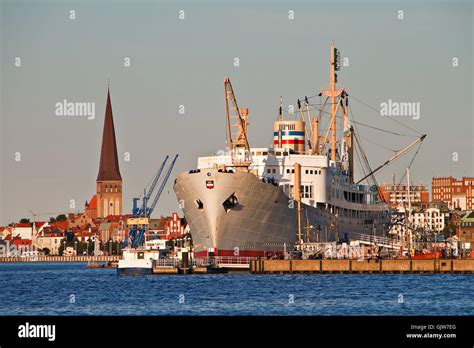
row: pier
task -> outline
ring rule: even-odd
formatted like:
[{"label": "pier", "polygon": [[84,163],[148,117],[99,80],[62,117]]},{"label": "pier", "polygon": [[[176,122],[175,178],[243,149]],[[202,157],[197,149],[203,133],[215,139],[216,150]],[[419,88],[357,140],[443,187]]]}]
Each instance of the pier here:
[{"label": "pier", "polygon": [[254,274],[268,274],[317,273],[321,274],[342,273],[402,273],[415,273],[419,274],[426,273],[474,273],[474,259],[394,259],[380,260],[332,259],[310,260],[266,260],[259,258],[251,261],[250,266],[250,272]]},{"label": "pier", "polygon": [[155,260],[153,264],[152,271],[153,274],[209,274],[224,273],[240,271],[248,272],[252,258],[248,257],[223,257],[215,256],[217,257],[200,258],[189,260],[175,260],[171,259]]}]

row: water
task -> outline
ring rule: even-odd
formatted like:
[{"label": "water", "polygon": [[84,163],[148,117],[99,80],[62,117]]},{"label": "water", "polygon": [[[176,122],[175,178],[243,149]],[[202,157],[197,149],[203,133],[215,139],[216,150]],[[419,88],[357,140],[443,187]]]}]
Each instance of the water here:
[{"label": "water", "polygon": [[427,275],[349,274],[320,275],[259,275],[241,274],[166,276],[119,276],[116,269],[87,269],[85,264],[71,263],[0,263],[0,303],[1,315],[474,315],[474,275],[431,274]]}]

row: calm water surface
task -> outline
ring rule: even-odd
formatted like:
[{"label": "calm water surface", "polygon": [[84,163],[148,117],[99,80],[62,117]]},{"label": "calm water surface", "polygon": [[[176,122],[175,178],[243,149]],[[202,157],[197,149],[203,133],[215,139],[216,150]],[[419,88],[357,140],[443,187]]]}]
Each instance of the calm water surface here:
[{"label": "calm water surface", "polygon": [[474,275],[387,275],[349,275],[336,274],[332,275],[261,275],[239,274],[170,276],[119,276],[116,269],[87,269],[84,263],[2,263],[0,267],[0,301],[1,315],[474,315]]}]

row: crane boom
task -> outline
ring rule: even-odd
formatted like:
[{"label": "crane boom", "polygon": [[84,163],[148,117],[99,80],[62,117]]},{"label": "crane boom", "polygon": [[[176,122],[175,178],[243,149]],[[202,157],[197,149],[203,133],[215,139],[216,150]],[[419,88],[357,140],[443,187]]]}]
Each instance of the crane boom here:
[{"label": "crane boom", "polygon": [[167,155],[164,160],[161,166],[157,172],[148,191],[149,192],[146,192],[143,198],[142,207],[141,211],[140,209],[140,214],[144,213],[146,211],[147,207],[146,208],[147,203],[153,192],[164,168],[167,161],[169,157],[169,155]]},{"label": "crane boom", "polygon": [[165,176],[162,181],[158,191],[149,209],[147,209],[146,215],[147,217],[151,216],[151,215],[154,210],[164,188],[167,182],[173,168],[178,157],[178,153],[174,158],[167,171]]},{"label": "crane boom", "polygon": [[412,147],[421,142],[425,139],[426,135],[427,134],[425,134],[408,145],[404,148],[396,152],[392,157],[365,176],[356,183],[357,184],[361,183],[364,180],[370,176],[371,176],[394,160],[401,156],[411,149]]},{"label": "crane boom", "polygon": [[232,157],[232,162],[235,166],[248,167],[252,161],[251,158],[250,148],[247,135],[248,123],[248,119],[247,108],[244,113],[239,109],[230,79],[226,76],[224,82],[224,87],[226,102],[227,137],[227,145]]}]

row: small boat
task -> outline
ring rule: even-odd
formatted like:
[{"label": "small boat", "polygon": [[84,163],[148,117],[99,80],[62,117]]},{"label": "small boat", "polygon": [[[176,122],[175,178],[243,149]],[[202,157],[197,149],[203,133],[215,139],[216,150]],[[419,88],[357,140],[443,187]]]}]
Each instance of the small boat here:
[{"label": "small boat", "polygon": [[152,249],[139,249],[127,248],[123,250],[123,259],[119,260],[118,265],[118,273],[123,274],[123,273],[138,274],[151,274],[153,266],[153,261],[159,259],[160,251]]},{"label": "small boat", "polygon": [[86,267],[89,268],[117,268],[118,266],[118,262],[116,261],[109,261],[105,263],[103,263],[93,262],[89,261]]},{"label": "small boat", "polygon": [[413,256],[413,259],[439,259],[440,257],[440,252],[436,251],[437,252],[428,252],[420,254],[418,254]]},{"label": "small boat", "polygon": [[92,262],[88,262],[86,267],[89,268],[104,268],[105,266],[106,265],[102,263]]}]

